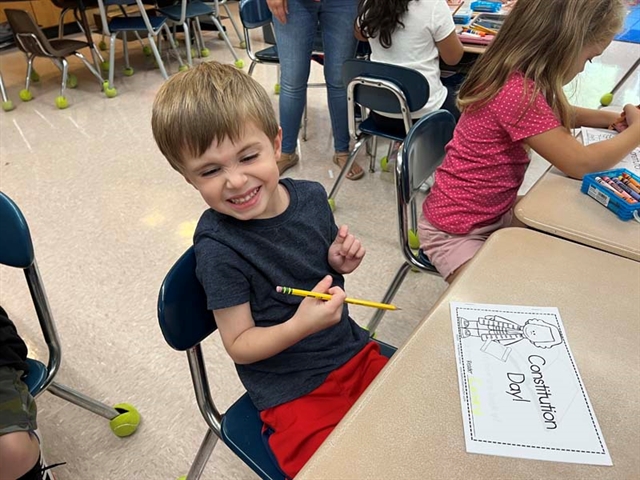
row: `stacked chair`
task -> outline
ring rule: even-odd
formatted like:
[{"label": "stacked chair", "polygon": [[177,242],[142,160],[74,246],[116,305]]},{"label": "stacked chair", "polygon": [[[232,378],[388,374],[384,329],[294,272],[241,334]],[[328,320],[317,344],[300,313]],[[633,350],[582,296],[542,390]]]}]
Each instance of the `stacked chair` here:
[{"label": "stacked chair", "polygon": [[[79,58],[97,79],[100,86],[104,88],[102,77],[96,68],[89,63],[79,50],[90,47],[89,42],[72,39],[62,38],[48,40],[40,28],[28,12],[21,10],[6,9],[5,13],[14,35],[18,47],[27,57],[27,71],[25,87],[19,94],[22,101],[30,101],[33,97],[30,89],[30,82],[37,77],[33,69],[33,62],[36,57],[43,57],[51,59],[62,72],[62,78],[59,96],[55,99],[55,103],[58,108],[63,109],[68,107],[68,101],[65,95],[66,87],[74,88],[78,85],[76,76],[69,73],[69,65],[66,57],[73,56]],[[105,89],[105,93],[109,96],[109,92]]]}]

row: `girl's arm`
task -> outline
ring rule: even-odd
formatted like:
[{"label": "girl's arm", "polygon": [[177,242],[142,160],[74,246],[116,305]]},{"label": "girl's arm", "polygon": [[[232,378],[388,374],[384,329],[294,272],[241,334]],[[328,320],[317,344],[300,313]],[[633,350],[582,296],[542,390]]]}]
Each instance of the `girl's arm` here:
[{"label": "girl's arm", "polygon": [[573,107],[574,115],[574,128],[584,127],[605,128],[614,123],[621,114],[611,111],[589,109],[578,107]]},{"label": "girl's arm", "polygon": [[588,173],[610,169],[614,166],[635,148],[640,145],[640,110],[632,105],[626,105],[624,109],[626,114],[629,127],[611,139],[585,146],[577,140],[564,127],[558,127],[543,133],[525,139],[524,142],[548,161],[567,175],[579,179]]},{"label": "girl's arm", "polygon": [[447,65],[457,65],[462,58],[464,52],[462,43],[458,37],[456,32],[454,29],[449,35],[439,42],[435,42],[440,56]]}]

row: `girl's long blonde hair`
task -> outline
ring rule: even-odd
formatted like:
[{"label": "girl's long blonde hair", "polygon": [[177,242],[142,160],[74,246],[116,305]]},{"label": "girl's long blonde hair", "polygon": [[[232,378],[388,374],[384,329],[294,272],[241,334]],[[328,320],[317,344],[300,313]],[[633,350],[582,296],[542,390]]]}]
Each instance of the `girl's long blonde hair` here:
[{"label": "girl's long blonde hair", "polygon": [[528,80],[532,80],[535,86],[533,90],[525,92],[530,106],[541,91],[549,104],[566,128],[571,128],[572,122],[569,104],[563,90],[564,83],[571,71],[574,60],[581,52],[583,47],[608,42],[621,29],[625,15],[625,7],[622,0],[518,0],[496,38],[470,71],[458,94],[458,105],[461,111],[477,108],[487,103],[498,93],[512,73],[518,71]]}]

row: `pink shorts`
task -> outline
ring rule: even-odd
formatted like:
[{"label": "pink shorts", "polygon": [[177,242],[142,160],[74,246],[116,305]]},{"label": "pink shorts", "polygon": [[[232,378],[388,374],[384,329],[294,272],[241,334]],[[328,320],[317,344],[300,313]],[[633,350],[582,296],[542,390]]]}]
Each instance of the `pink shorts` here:
[{"label": "pink shorts", "polygon": [[496,222],[490,225],[472,229],[468,234],[462,235],[449,234],[438,229],[432,225],[421,215],[418,227],[418,232],[421,248],[445,280],[461,266],[472,258],[484,243],[491,233],[499,229],[510,226],[513,218],[513,210],[511,209]]}]

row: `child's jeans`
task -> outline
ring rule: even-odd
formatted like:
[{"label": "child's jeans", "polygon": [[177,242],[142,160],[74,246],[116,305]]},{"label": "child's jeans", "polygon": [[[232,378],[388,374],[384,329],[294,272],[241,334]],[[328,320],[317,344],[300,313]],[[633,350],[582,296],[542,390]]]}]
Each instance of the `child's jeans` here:
[{"label": "child's jeans", "polygon": [[268,444],[282,471],[290,478],[295,476],[327,437],[387,362],[387,358],[380,354],[378,344],[370,341],[361,351],[345,364],[330,373],[323,384],[305,396],[260,412],[260,416],[265,425],[263,432],[268,438]]},{"label": "child's jeans", "polygon": [[418,227],[418,232],[421,248],[445,280],[461,266],[471,259],[482,246],[491,233],[501,228],[510,226],[513,218],[513,210],[512,208],[493,224],[473,229],[466,235],[455,235],[444,232],[432,225],[421,214]]},{"label": "child's jeans", "polygon": [[30,394],[26,385],[21,379],[23,372],[14,369],[10,367],[0,367],[0,436],[11,433],[23,431],[28,432],[35,431],[37,427],[36,420],[36,405],[34,399]]}]

